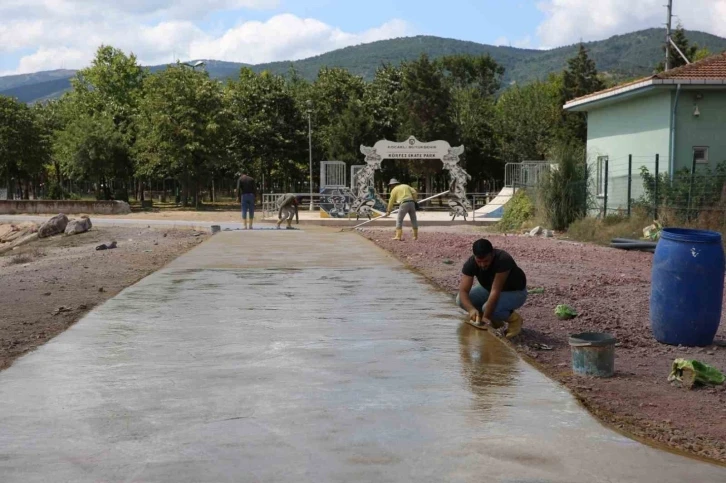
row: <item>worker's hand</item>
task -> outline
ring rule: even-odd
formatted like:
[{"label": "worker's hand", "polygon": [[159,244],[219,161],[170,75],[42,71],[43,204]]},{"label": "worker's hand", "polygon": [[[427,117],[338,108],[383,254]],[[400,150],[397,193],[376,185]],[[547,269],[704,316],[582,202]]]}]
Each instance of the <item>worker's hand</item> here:
[{"label": "worker's hand", "polygon": [[469,317],[471,321],[477,324],[480,324],[481,320],[481,316],[479,311],[477,309],[473,308],[469,311]]}]

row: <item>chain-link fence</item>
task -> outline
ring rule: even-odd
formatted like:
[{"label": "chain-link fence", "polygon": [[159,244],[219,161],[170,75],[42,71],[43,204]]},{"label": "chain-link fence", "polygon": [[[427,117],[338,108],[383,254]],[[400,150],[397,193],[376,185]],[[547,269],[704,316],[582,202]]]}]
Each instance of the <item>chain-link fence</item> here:
[{"label": "chain-link fence", "polygon": [[683,162],[676,159],[676,169],[671,171],[669,158],[656,155],[648,157],[642,156],[629,156],[617,159],[599,157],[590,163],[592,193],[596,200],[596,211],[599,216],[618,215],[630,216],[635,210],[669,225],[697,225],[705,228],[720,229],[726,225],[726,162],[713,166],[696,158]]}]

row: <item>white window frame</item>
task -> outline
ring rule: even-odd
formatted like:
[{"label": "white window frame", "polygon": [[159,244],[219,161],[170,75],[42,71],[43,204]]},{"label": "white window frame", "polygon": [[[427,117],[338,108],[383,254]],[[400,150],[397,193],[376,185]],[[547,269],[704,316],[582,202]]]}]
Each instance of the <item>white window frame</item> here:
[{"label": "white window frame", "polygon": [[598,197],[605,197],[605,161],[609,161],[609,156],[597,156],[596,173],[596,189]]},{"label": "white window frame", "polygon": [[709,147],[707,146],[693,146],[693,156],[695,157],[696,150],[703,150],[704,152],[704,157],[702,160],[698,160],[697,159],[696,164],[708,164],[709,162]]}]

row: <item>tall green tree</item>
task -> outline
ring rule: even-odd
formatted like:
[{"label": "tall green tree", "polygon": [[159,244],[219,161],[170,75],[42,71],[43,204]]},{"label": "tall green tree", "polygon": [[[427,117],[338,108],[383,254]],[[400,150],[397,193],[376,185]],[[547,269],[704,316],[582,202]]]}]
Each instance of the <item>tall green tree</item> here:
[{"label": "tall green tree", "polygon": [[372,81],[366,85],[363,101],[367,112],[370,117],[372,138],[376,140],[386,139],[393,140],[397,137],[399,131],[401,118],[399,114],[401,93],[403,89],[403,74],[400,68],[388,64],[384,64],[378,68]]},{"label": "tall green tree", "polygon": [[230,157],[236,170],[244,168],[257,176],[263,175],[270,186],[279,186],[279,189],[292,190],[290,183],[298,182],[307,178],[307,146],[303,129],[307,124],[297,102],[290,84],[282,77],[266,72],[257,75],[250,69],[242,69],[239,78],[228,83],[225,89],[225,103],[231,111],[232,125],[230,140]]},{"label": "tall green tree", "polygon": [[200,204],[199,191],[217,165],[223,162],[228,154],[228,139],[232,116],[224,101],[221,83],[211,79],[207,73],[193,70],[179,64],[144,79],[144,96],[140,102],[136,125],[137,135],[134,151],[137,161],[137,174],[144,176],[175,176],[183,186],[182,201],[186,207],[191,191],[198,209]]},{"label": "tall green tree", "polygon": [[[586,47],[581,42],[577,54],[568,60],[568,67],[563,71],[562,94],[562,104],[579,97],[585,96],[604,89],[606,84],[599,77],[595,63],[589,56]],[[584,144],[587,140],[587,119],[585,113],[569,112],[563,111],[561,137],[564,142],[574,140]]]},{"label": "tall green tree", "polygon": [[438,139],[445,139],[452,140],[455,130],[451,120],[452,97],[450,90],[446,88],[444,75],[435,63],[431,61],[427,55],[423,54],[418,60],[403,64],[403,86],[401,94],[400,110],[401,122],[399,130],[399,138],[405,138],[412,134],[422,141],[432,141]]},{"label": "tall green tree", "polygon": [[[671,37],[675,44],[690,62],[695,62],[699,48],[696,44],[691,45],[687,37],[683,25],[679,22],[675,30],[672,32]],[[669,64],[671,69],[683,66],[687,64],[685,59],[679,54],[675,48],[671,44],[668,54]],[[665,62],[661,61],[656,67],[656,72],[663,72],[665,69]],[[664,54],[666,50],[664,45],[663,49]]]},{"label": "tall green tree", "polygon": [[474,179],[493,181],[495,177],[501,177],[503,170],[503,165],[498,157],[494,133],[494,96],[501,86],[501,78],[505,70],[489,56],[454,55],[441,58],[437,63],[445,75],[446,85],[451,92],[452,102],[451,113],[456,132],[456,139],[467,147],[461,162]]},{"label": "tall green tree", "polygon": [[18,190],[23,198],[28,199],[30,189],[35,190],[44,166],[50,157],[47,146],[43,141],[42,125],[37,118],[34,111],[16,99],[5,96],[0,96],[0,178],[5,181],[8,192],[10,198]]},{"label": "tall green tree", "polygon": [[[144,79],[148,73],[138,65],[135,55],[127,55],[122,51],[113,47],[102,45],[97,51],[91,66],[78,72],[72,82],[73,89],[69,96],[75,112],[70,122],[70,133],[82,137],[71,142],[66,135],[60,136],[64,145],[59,148],[59,152],[64,152],[69,173],[86,173],[89,166],[100,171],[86,175],[96,178],[113,177],[109,180],[104,180],[104,186],[108,187],[110,180],[118,186],[117,196],[128,201],[128,188],[127,183],[133,174],[134,167],[132,152],[136,137],[134,129],[134,121],[142,94]],[[109,168],[93,163],[75,167],[68,164],[85,158],[82,153],[70,153],[66,151],[72,146],[88,146],[104,141],[93,131],[86,131],[78,127],[89,126],[89,119],[105,123],[107,119],[112,122],[115,133],[108,138],[109,145],[102,149],[98,146],[98,152],[113,153],[114,165]],[[99,191],[99,195],[107,199],[111,195],[109,188]],[[98,128],[107,133],[108,125],[104,124]],[[87,133],[92,139],[81,139]]]},{"label": "tall green tree", "polygon": [[558,125],[561,119],[561,77],[552,76],[547,82],[538,81],[522,86],[515,85],[503,92],[496,104],[496,134],[502,162],[519,162],[527,160],[544,160],[549,152],[558,134]]}]

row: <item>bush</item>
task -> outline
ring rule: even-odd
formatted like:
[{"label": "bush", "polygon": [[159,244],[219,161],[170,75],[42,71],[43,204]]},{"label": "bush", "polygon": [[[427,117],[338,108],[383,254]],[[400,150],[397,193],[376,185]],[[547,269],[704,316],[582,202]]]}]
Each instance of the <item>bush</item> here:
[{"label": "bush", "polygon": [[526,222],[532,219],[534,216],[535,209],[532,201],[525,190],[519,190],[504,207],[504,213],[497,226],[500,231],[510,231],[519,229]]},{"label": "bush", "polygon": [[47,199],[54,200],[61,200],[68,199],[68,194],[61,185],[57,183],[53,183],[49,185],[46,195]]},{"label": "bush", "polygon": [[586,216],[587,212],[589,199],[587,183],[587,168],[584,148],[573,144],[562,144],[551,151],[551,160],[556,164],[547,174],[543,175],[538,187],[538,217],[542,218],[550,228],[559,231],[565,231],[571,223]]}]

